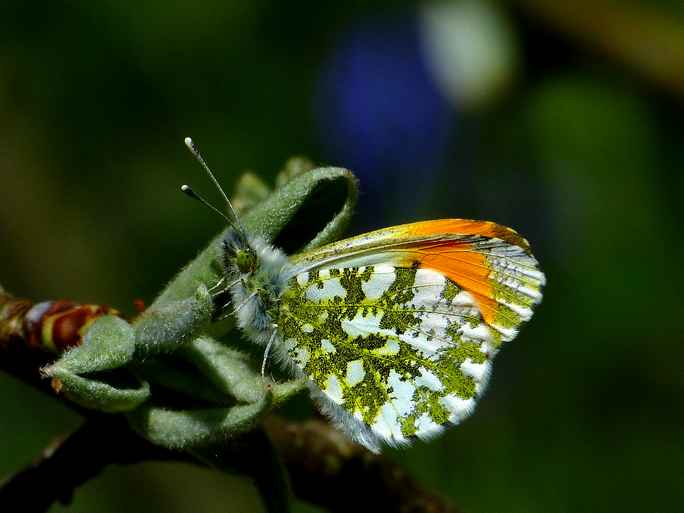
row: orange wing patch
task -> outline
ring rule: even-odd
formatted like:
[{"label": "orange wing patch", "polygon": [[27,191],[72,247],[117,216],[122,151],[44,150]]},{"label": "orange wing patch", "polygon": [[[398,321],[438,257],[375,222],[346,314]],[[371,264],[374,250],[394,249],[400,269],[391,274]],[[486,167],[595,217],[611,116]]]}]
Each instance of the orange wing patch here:
[{"label": "orange wing patch", "polygon": [[456,241],[447,241],[438,243],[425,243],[426,248],[421,248],[422,244],[414,248],[405,250],[404,257],[401,262],[403,266],[409,267],[417,263],[420,268],[432,269],[441,273],[474,296],[485,320],[489,325],[493,322],[497,306],[491,281],[489,277],[491,270],[487,263],[485,256],[474,249],[473,244]]},{"label": "orange wing patch", "polygon": [[444,220],[426,221],[403,225],[407,235],[423,237],[442,235],[479,235],[491,238],[496,238],[519,247],[529,254],[530,250],[529,242],[512,229],[489,221],[481,221],[462,219],[446,219]]},{"label": "orange wing patch", "polygon": [[399,225],[364,234],[319,248],[308,253],[294,257],[293,261],[302,269],[329,266],[333,264],[350,267],[386,263],[400,267],[418,267],[435,270],[472,295],[486,323],[506,340],[513,338],[517,325],[531,317],[533,306],[541,300],[541,288],[546,280],[531,252],[529,242],[512,229],[492,222],[461,219],[445,219]]},{"label": "orange wing patch", "polygon": [[[440,272],[473,296],[486,323],[493,327],[502,324],[509,328],[520,323],[531,315],[530,307],[541,299],[540,291],[544,279],[531,252],[529,242],[512,229],[492,222],[454,219],[414,223],[400,227],[401,236],[414,240],[402,249],[401,264],[407,266],[415,265]],[[472,242],[472,236],[486,238],[480,242]]]}]

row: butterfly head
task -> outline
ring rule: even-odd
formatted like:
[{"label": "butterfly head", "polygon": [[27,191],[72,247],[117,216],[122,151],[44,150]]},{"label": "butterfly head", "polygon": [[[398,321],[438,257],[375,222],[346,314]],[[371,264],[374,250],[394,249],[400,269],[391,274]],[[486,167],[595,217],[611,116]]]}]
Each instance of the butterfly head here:
[{"label": "butterfly head", "polygon": [[224,252],[225,264],[228,272],[241,275],[252,275],[259,269],[259,261],[258,250],[255,245],[245,233],[240,230],[230,230],[224,241]]},{"label": "butterfly head", "polygon": [[245,249],[241,249],[236,252],[235,259],[235,265],[239,271],[243,274],[250,273],[254,272],[257,266],[257,259],[256,254],[252,248],[247,248]]}]

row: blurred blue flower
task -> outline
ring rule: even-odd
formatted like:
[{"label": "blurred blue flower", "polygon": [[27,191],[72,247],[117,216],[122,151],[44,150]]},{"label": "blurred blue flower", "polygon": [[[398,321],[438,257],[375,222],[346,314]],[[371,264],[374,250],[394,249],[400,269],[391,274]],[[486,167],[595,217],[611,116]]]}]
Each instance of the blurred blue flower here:
[{"label": "blurred blue flower", "polygon": [[390,179],[437,170],[445,158],[455,119],[455,112],[441,92],[431,76],[421,42],[419,17],[417,12],[366,19],[358,23],[340,37],[321,75],[315,99],[315,114],[321,139],[327,153],[326,157],[334,163],[351,169],[362,179],[365,191],[372,192],[382,185],[384,192],[393,185]]}]

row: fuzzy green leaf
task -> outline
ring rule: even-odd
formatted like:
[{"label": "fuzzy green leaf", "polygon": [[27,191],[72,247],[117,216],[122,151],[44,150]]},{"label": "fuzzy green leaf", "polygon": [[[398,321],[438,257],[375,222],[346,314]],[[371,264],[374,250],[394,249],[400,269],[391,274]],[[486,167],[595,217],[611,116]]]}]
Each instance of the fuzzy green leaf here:
[{"label": "fuzzy green leaf", "polygon": [[87,331],[82,344],[69,350],[56,362],[42,371],[45,376],[53,378],[53,387],[72,401],[87,408],[107,412],[129,411],[137,407],[149,398],[150,393],[148,384],[139,380],[122,368],[119,372],[109,373],[104,372],[124,367],[132,361],[135,347],[135,337],[133,327],[122,319],[114,316],[105,316],[96,320]]},{"label": "fuzzy green leaf", "polygon": [[200,284],[193,295],[185,299],[172,302],[148,309],[135,323],[136,358],[140,359],[152,355],[164,353],[169,353],[198,336],[210,323],[214,308],[212,298],[204,284]]},{"label": "fuzzy green leaf", "polygon": [[132,360],[135,347],[135,338],[133,329],[129,323],[119,317],[111,316],[103,316],[95,321],[88,330],[81,345],[73,348],[64,353],[58,361],[44,370],[45,375],[52,376],[55,369],[61,369],[78,375],[109,370],[124,366]]},{"label": "fuzzy green leaf", "polygon": [[[80,376],[60,368],[52,370],[53,387],[61,392],[70,400],[86,408],[109,413],[116,413],[134,410],[150,398],[149,385],[145,382],[138,382],[136,386],[129,387],[121,385],[115,386],[95,378]],[[129,379],[133,377],[126,374]]]},{"label": "fuzzy green leaf", "polygon": [[226,394],[234,397],[241,402],[254,403],[262,400],[266,392],[266,381],[254,370],[253,365],[249,358],[238,351],[230,349],[219,342],[208,337],[200,337],[189,344],[182,349],[180,356],[191,363],[221,391]]},{"label": "fuzzy green leaf", "polygon": [[273,400],[274,405],[279,405],[290,399],[297,394],[306,389],[309,381],[308,378],[302,378],[298,379],[279,383],[272,384]]},{"label": "fuzzy green leaf", "polygon": [[135,371],[137,375],[154,386],[156,385],[176,394],[183,396],[185,400],[190,399],[196,402],[201,402],[223,406],[229,405],[233,402],[231,397],[217,389],[207,377],[186,366],[184,361],[178,364],[175,355],[168,355],[145,360],[143,364],[136,366]]},{"label": "fuzzy green leaf", "polygon": [[188,449],[194,447],[205,447],[210,444],[223,442],[227,439],[249,430],[257,423],[270,406],[272,401],[272,395],[267,392],[259,402],[245,405],[238,405],[227,408],[218,408],[181,411],[152,406],[144,406],[128,414],[129,423],[139,434],[155,444],[171,449]]}]

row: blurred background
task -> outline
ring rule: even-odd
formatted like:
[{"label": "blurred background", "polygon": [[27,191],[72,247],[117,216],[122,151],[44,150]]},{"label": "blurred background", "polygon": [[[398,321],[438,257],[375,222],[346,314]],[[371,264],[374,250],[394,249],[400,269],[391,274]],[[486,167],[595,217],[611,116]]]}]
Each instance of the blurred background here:
[{"label": "blurred background", "polygon": [[[295,154],[352,169],[361,180],[360,207],[350,233],[404,222],[443,217],[486,218],[517,228],[530,240],[549,280],[544,300],[532,321],[497,360],[490,388],[475,415],[434,442],[388,453],[421,481],[451,498],[465,513],[676,512],[684,505],[683,438],[684,413],[682,240],[684,141],[684,4],[678,1],[542,0],[423,2],[258,2],[243,0],[52,2],[2,0],[0,12],[0,282],[15,294],[40,299],[63,297],[111,304],[131,313],[134,298],[149,300],[222,226],[212,214],[179,194],[178,185],[188,182],[212,195],[211,187],[181,142],[191,134],[227,189],[245,169],[253,170],[270,183],[287,158]],[[160,511],[183,512],[261,511],[259,500],[249,482],[180,465],[153,464],[111,469],[80,490],[68,512]],[[63,406],[0,375],[0,477],[30,462],[54,437],[75,427],[80,420]],[[303,397],[289,408],[299,416],[311,412]],[[296,512],[316,512],[314,507],[298,502]]]}]

